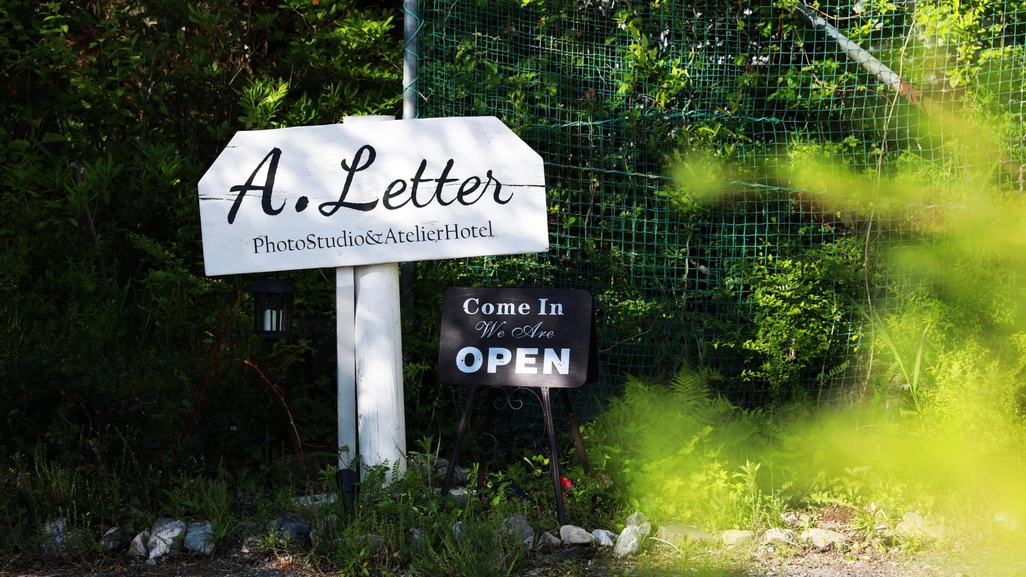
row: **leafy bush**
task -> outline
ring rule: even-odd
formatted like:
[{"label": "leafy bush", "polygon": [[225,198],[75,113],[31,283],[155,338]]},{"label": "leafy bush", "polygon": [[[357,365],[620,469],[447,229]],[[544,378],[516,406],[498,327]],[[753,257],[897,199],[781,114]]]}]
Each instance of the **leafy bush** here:
[{"label": "leafy bush", "polygon": [[845,238],[811,249],[798,258],[766,256],[765,260],[737,265],[736,281],[747,285],[745,304],[751,307],[752,334],[741,345],[742,349],[753,354],[753,363],[741,373],[744,379],[765,379],[779,399],[820,391],[795,390],[798,383],[814,383],[822,387],[827,383],[829,372],[846,367],[847,360],[836,361],[836,352],[843,349],[847,335],[851,334],[852,312],[851,294],[859,292],[861,242],[856,238]]}]

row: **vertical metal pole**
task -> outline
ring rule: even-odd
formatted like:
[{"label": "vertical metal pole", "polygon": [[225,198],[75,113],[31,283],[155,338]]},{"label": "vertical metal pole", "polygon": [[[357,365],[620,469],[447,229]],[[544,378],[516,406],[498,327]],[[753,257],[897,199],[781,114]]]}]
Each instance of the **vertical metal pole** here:
[{"label": "vertical metal pole", "polygon": [[[404,41],[403,64],[403,110],[402,119],[407,120],[417,118],[417,108],[418,46],[417,37],[419,30],[418,0],[404,0]],[[398,274],[397,285],[399,301],[396,305],[401,309],[404,302],[411,321],[414,315],[412,286],[415,275],[415,263],[409,262],[398,265]],[[405,428],[403,424],[403,465],[405,465]],[[400,379],[402,367],[400,366]]]},{"label": "vertical metal pole", "polygon": [[404,42],[403,65],[403,119],[417,119],[417,102],[418,94],[417,90],[418,68],[418,37],[420,22],[417,0],[404,0]]},{"label": "vertical metal pole", "polygon": [[[418,0],[403,0],[404,12],[403,78],[403,119],[414,119],[418,117],[418,97],[417,82],[419,74],[418,55],[418,37],[420,24]],[[415,277],[416,262],[405,262],[400,264],[400,290],[404,312],[407,317],[407,322],[412,322],[416,315],[413,305],[413,284]]]},{"label": "vertical metal pole", "polygon": [[561,526],[566,523],[564,502],[561,483],[559,465],[559,456],[557,442],[555,434],[551,403],[550,387],[541,387],[542,399],[542,406],[544,415],[546,432],[548,436],[550,452],[549,456],[551,473],[555,494],[557,520]]}]

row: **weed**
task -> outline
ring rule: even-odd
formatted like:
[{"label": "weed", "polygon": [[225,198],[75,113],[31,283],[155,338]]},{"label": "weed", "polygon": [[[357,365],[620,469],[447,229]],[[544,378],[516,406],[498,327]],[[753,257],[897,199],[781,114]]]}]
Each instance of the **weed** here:
[{"label": "weed", "polygon": [[456,576],[474,577],[484,575],[513,575],[522,561],[524,546],[503,530],[499,518],[485,517],[480,520],[465,521],[453,526],[451,530],[443,530],[437,543],[430,551],[429,556],[441,574]]},{"label": "weed", "polygon": [[[784,508],[783,503],[774,491],[763,489],[758,478],[758,472],[763,464],[747,461],[732,474],[732,479],[719,513],[716,526],[733,527],[743,527],[753,529],[767,528],[779,525]],[[786,491],[788,487],[784,486],[780,491]]]},{"label": "weed", "polygon": [[907,354],[899,347],[891,336],[886,325],[875,312],[871,314],[863,311],[864,316],[872,323],[876,337],[884,344],[892,357],[900,380],[899,387],[907,397],[908,403],[917,414],[923,410],[922,374],[924,349],[927,343],[926,338],[930,330],[929,322],[924,327],[914,350],[914,361],[910,362]]},{"label": "weed", "polygon": [[874,502],[868,506],[858,508],[851,522],[851,527],[854,531],[856,540],[868,545],[875,546],[880,546],[881,542],[881,532],[887,528],[887,516],[883,509],[879,508]]}]

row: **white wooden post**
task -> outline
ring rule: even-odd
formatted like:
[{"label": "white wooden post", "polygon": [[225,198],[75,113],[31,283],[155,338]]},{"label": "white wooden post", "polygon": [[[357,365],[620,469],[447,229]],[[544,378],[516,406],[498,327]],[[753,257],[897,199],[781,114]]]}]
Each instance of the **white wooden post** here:
[{"label": "white wooden post", "polygon": [[336,267],[337,375],[338,447],[339,470],[353,468],[358,451],[357,420],[356,370],[355,343],[355,290],[354,267]]},{"label": "white wooden post", "polygon": [[355,324],[358,427],[360,459],[363,465],[385,465],[389,467],[389,481],[394,480],[391,475],[397,464],[399,475],[405,472],[406,441],[402,365],[399,274],[397,262],[355,267],[356,301],[356,320]]},{"label": "white wooden post", "polygon": [[[337,268],[336,283],[338,334],[338,402],[339,468],[350,468],[358,450],[361,465],[387,465],[390,473],[398,462],[400,473],[405,471],[406,444],[402,363],[399,274],[397,262],[380,264]],[[343,124],[394,120],[393,116],[350,116],[343,119]]]}]

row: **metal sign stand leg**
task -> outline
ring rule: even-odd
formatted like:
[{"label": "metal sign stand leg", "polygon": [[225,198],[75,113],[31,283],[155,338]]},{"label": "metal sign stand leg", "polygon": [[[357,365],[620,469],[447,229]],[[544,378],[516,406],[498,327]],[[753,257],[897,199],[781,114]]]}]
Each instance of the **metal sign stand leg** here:
[{"label": "metal sign stand leg", "polygon": [[547,387],[541,387],[542,401],[542,406],[544,415],[546,432],[548,436],[550,448],[550,453],[549,457],[551,474],[554,488],[555,496],[557,517],[558,521],[561,526],[565,524],[565,510],[559,468],[559,457],[552,416],[550,389]]},{"label": "metal sign stand leg", "polygon": [[573,438],[576,449],[584,471],[587,475],[591,473],[590,463],[586,455],[580,429],[571,401],[569,393],[567,389],[561,388],[559,392],[562,398],[567,415],[570,421]]},{"label": "metal sign stand leg", "polygon": [[453,453],[448,465],[442,488],[442,495],[444,496],[449,494],[456,466],[457,459],[462,445],[463,439],[469,427],[470,416],[472,411],[476,392],[478,387],[477,385],[469,385],[469,391],[468,396],[458,429]]}]

